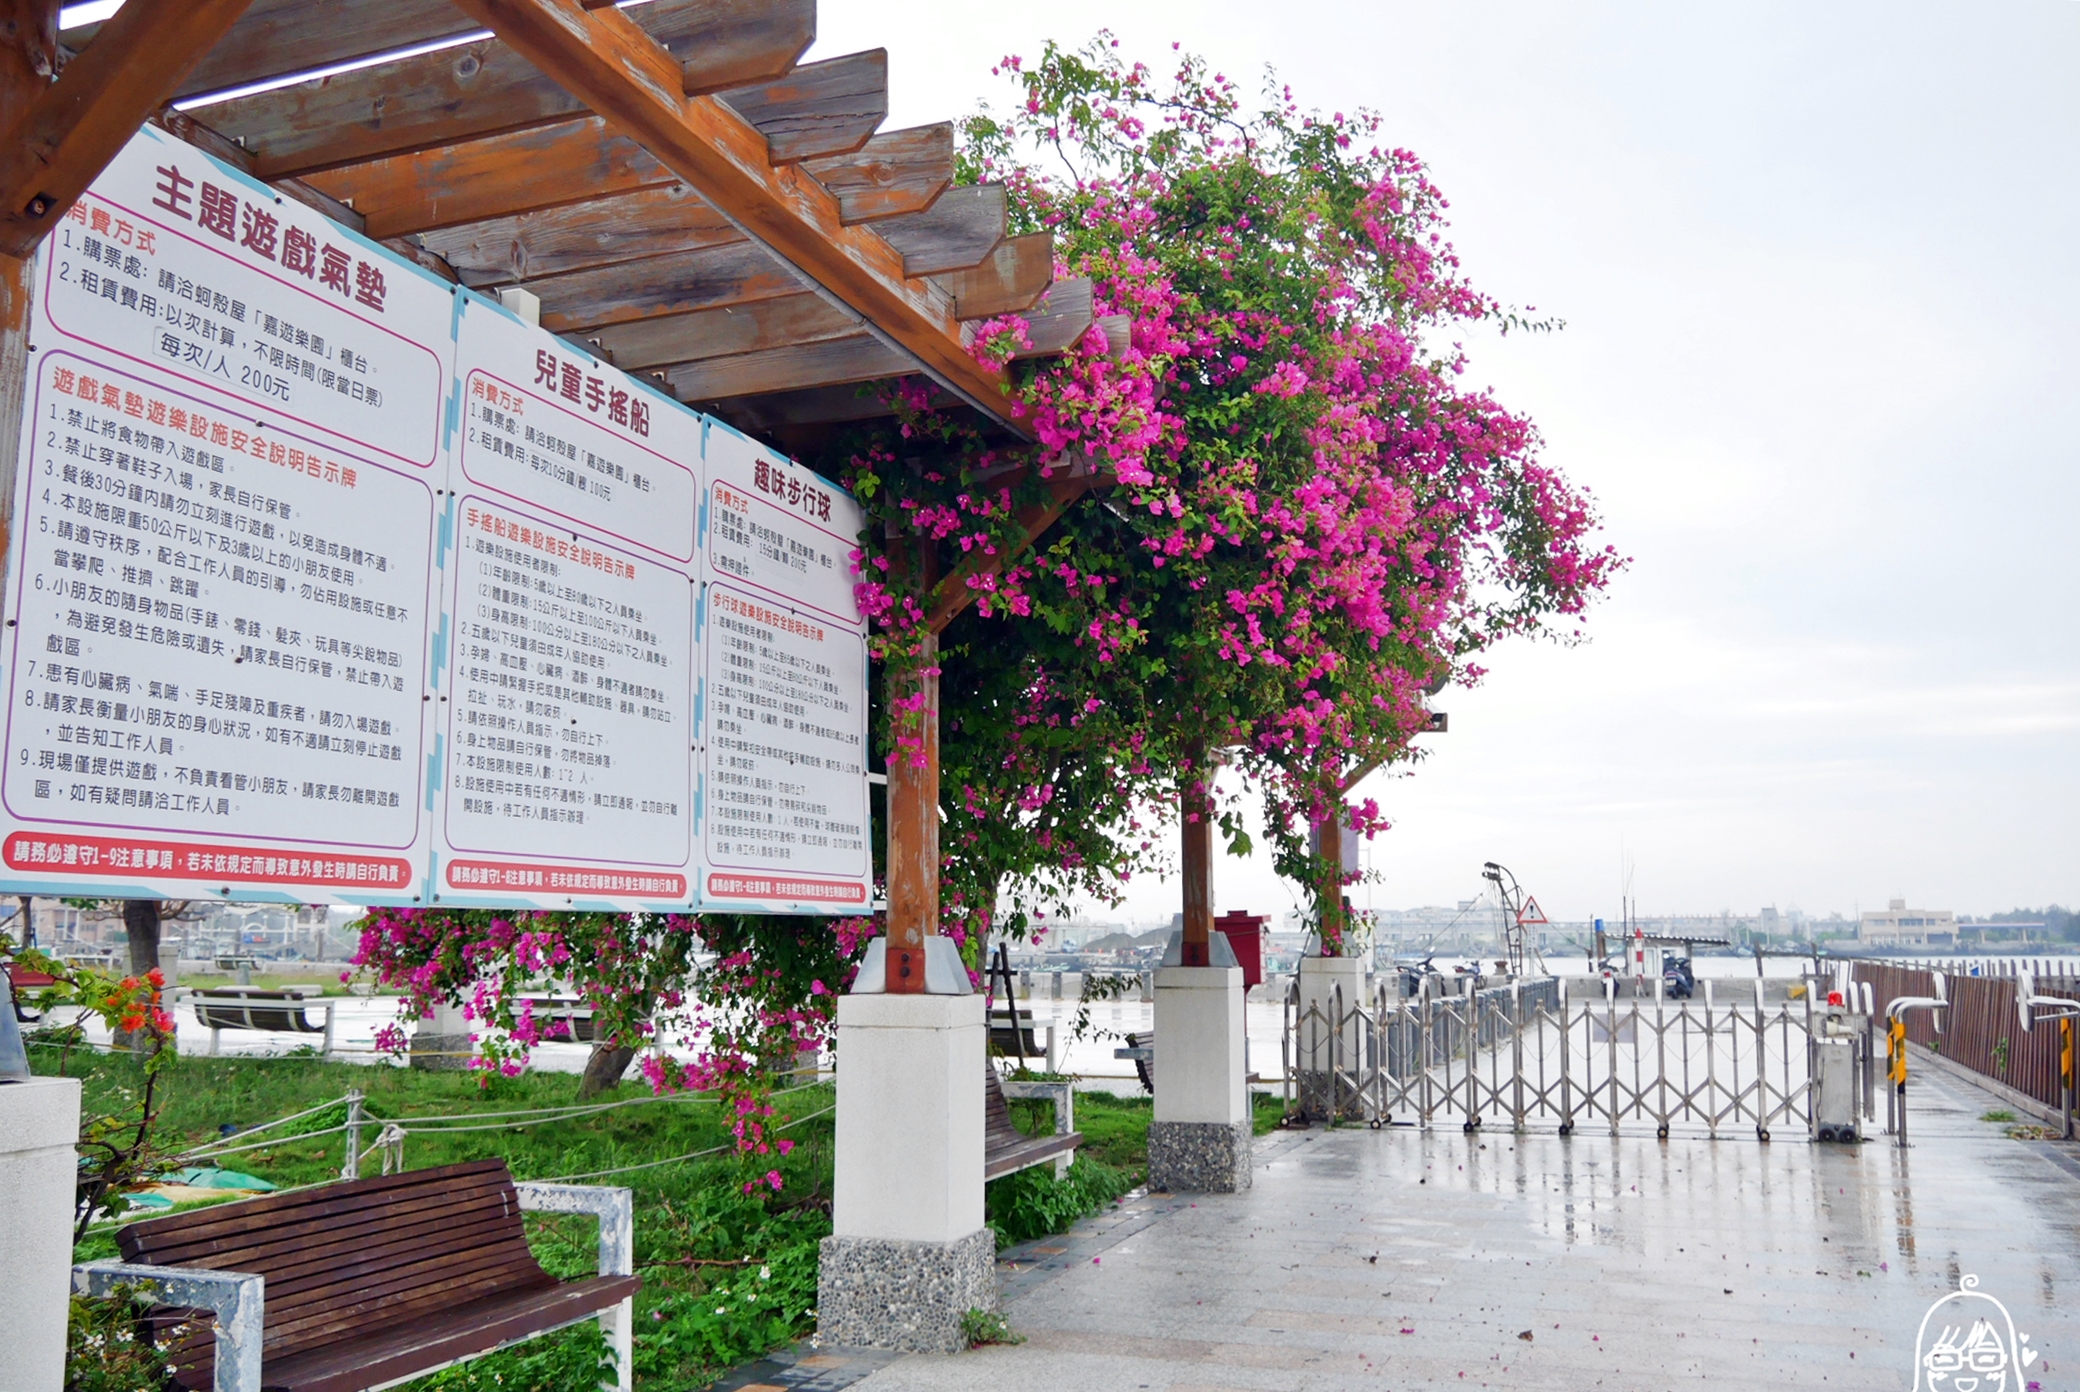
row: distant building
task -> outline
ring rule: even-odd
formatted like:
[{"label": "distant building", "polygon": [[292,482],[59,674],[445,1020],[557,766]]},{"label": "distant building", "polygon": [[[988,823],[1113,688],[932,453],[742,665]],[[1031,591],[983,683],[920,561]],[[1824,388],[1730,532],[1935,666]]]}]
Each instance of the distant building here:
[{"label": "distant building", "polygon": [[1949,910],[1909,909],[1905,900],[1894,898],[1885,911],[1865,911],[1861,914],[1857,936],[1860,943],[1888,946],[1953,947],[1957,944],[1957,925],[1955,913]]}]

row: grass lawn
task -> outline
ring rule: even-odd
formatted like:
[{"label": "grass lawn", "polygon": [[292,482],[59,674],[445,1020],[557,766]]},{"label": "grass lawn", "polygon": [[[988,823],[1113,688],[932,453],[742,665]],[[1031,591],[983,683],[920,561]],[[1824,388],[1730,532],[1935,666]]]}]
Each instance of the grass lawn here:
[{"label": "grass lawn", "polygon": [[[344,1121],[347,1090],[359,1088],[370,1123],[361,1144],[373,1145],[382,1120],[406,1123],[405,1162],[411,1168],[503,1156],[517,1179],[554,1179],[678,1157],[731,1144],[721,1106],[706,1098],[675,1098],[542,1123],[494,1114],[572,1105],[577,1076],[531,1072],[516,1079],[326,1062],[306,1055],[272,1059],[182,1057],[162,1073],[162,1136],[176,1153],[223,1139],[222,1127],[246,1128],[316,1107],[326,1110],[264,1136],[265,1146],[210,1161],[286,1187],[324,1182],[338,1176],[346,1143],[339,1133],[315,1135]],[[724,1369],[813,1330],[817,1243],[829,1230],[834,1090],[823,1083],[775,1097],[780,1134],[798,1143],[790,1155],[740,1158],[729,1152],[580,1181],[629,1186],[635,1193],[636,1266],[646,1282],[637,1302],[637,1384],[645,1392],[703,1388]],[[1088,1092],[1077,1097],[1076,1122],[1087,1138],[1084,1154],[1061,1181],[1044,1165],[989,1185],[987,1208],[1004,1241],[1058,1231],[1142,1181],[1150,1101]],[[596,1387],[597,1326],[588,1324],[412,1385],[419,1389],[527,1388],[544,1392]],[[563,1278],[593,1274],[595,1228],[584,1218],[529,1216],[530,1241],[545,1266]],[[138,1084],[139,1072],[126,1057],[74,1053],[65,1071],[85,1079],[87,1111],[110,1111]],[[114,1256],[113,1224],[91,1232],[76,1253],[81,1260]],[[1048,1108],[1013,1107],[1018,1125],[1037,1134],[1053,1129]],[[641,1083],[626,1083],[601,1101],[649,1099]],[[31,1049],[39,1072],[56,1071],[54,1051]],[[367,1157],[362,1174],[379,1173],[379,1156]],[[777,1193],[763,1179],[770,1169],[783,1178]]]}]

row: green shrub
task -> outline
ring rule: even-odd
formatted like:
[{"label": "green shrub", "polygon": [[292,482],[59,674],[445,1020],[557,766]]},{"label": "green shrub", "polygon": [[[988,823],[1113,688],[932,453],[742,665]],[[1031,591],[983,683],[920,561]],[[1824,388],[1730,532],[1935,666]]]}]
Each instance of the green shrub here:
[{"label": "green shrub", "polygon": [[66,1357],[65,1392],[131,1392],[168,1386],[169,1364],[154,1343],[144,1314],[149,1304],[136,1287],[123,1284],[108,1298],[73,1297],[70,1303]]},{"label": "green shrub", "polygon": [[1063,1177],[1057,1178],[1051,1165],[1036,1166],[991,1182],[985,1189],[986,1213],[1000,1250],[1018,1243],[1062,1232],[1083,1217],[1093,1214],[1134,1187],[1137,1175],[1080,1154]]},{"label": "green shrub", "polygon": [[655,1305],[636,1333],[636,1369],[639,1377],[675,1387],[685,1385],[699,1371],[723,1368],[767,1352],[773,1346],[809,1333],[815,1322],[818,1244],[814,1238],[769,1252],[757,1266],[745,1265],[729,1275],[712,1276],[705,1292],[674,1292]]}]

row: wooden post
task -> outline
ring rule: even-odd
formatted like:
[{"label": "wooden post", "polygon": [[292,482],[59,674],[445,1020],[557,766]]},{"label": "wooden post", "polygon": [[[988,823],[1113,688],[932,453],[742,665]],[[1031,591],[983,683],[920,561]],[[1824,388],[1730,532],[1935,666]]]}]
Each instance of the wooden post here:
[{"label": "wooden post", "polygon": [[[29,374],[28,337],[31,296],[31,259],[0,256],[0,558],[7,556],[12,537],[12,515],[22,418]],[[54,67],[59,0],[0,0],[0,129],[12,129],[34,100],[48,88]],[[4,591],[0,589],[0,611],[10,611]]]},{"label": "wooden post", "polygon": [[1328,785],[1329,811],[1326,820],[1316,824],[1315,853],[1320,868],[1316,889],[1319,913],[1319,931],[1324,956],[1343,956],[1347,926],[1343,903],[1343,846],[1346,833],[1344,808],[1340,788],[1332,782]]},{"label": "wooden post", "polygon": [[[887,861],[888,931],[886,990],[891,993],[924,993],[926,938],[938,931],[941,858],[939,843],[939,694],[937,633],[927,625],[920,635],[915,668],[889,670],[886,696],[898,730],[919,737],[921,749],[898,742],[890,752],[887,765]],[[907,569],[908,555],[895,556],[898,570]],[[922,696],[916,709],[903,713],[903,706]],[[934,579],[925,560],[927,587]]]},{"label": "wooden post", "polygon": [[1181,841],[1181,871],[1183,882],[1183,917],[1181,966],[1211,966],[1210,947],[1213,917],[1211,885],[1212,845],[1212,820],[1211,775],[1204,747],[1193,749],[1180,789]]}]

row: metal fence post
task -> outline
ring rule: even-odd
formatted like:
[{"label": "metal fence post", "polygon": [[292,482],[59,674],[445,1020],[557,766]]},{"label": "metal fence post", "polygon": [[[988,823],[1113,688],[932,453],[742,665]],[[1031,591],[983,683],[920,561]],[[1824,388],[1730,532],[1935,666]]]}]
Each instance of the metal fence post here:
[{"label": "metal fence post", "polygon": [[360,1140],[364,1118],[364,1094],[356,1087],[346,1095],[347,1115],[345,1129],[346,1145],[345,1162],[341,1171],[342,1178],[348,1180],[358,1179],[361,1150]]}]

